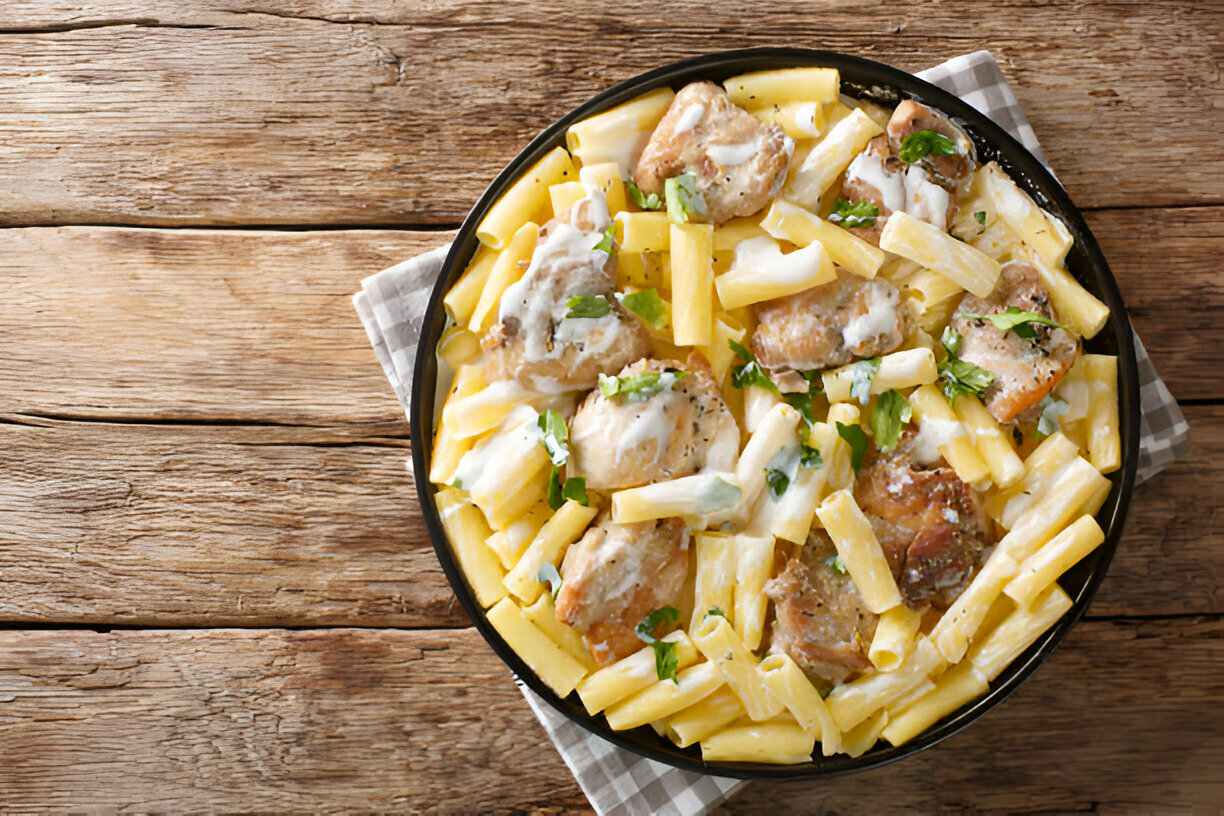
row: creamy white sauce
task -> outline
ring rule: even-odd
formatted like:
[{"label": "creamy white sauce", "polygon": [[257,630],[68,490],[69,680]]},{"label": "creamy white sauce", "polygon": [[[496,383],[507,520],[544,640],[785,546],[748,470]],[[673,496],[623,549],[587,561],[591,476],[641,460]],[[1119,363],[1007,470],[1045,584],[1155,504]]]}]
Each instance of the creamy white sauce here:
[{"label": "creamy white sauce", "polygon": [[948,191],[931,181],[925,170],[917,165],[911,165],[906,172],[904,181],[906,200],[905,210],[910,215],[935,226],[942,230],[947,230],[947,215],[950,198]]},{"label": "creamy white sauce", "polygon": [[[817,103],[813,102],[803,103],[796,107],[795,120],[795,125],[805,134],[812,137],[816,137],[820,135],[820,131],[815,124],[815,117],[817,110]],[[795,144],[791,141],[791,150]]]},{"label": "creamy white sauce", "polygon": [[668,415],[667,408],[675,398],[667,394],[659,394],[637,405],[634,411],[634,416],[624,428],[617,442],[614,458],[618,465],[628,452],[636,452],[640,458],[650,442],[654,441],[654,455],[649,461],[656,464],[667,446],[672,432],[675,428],[675,423]]},{"label": "creamy white sauce", "polygon": [[899,173],[891,173],[884,168],[883,158],[879,154],[870,151],[859,154],[846,170],[846,182],[859,180],[877,190],[885,207],[890,211],[905,211],[907,201],[904,177]]},{"label": "creamy white sauce", "polygon": [[868,284],[868,308],[866,312],[853,318],[842,330],[843,342],[847,348],[854,349],[880,336],[886,336],[895,330],[897,323],[897,315],[896,311],[900,304],[899,293],[893,288],[874,281]]},{"label": "creamy white sauce", "polygon": [[694,103],[687,106],[681,113],[676,122],[673,132],[674,136],[686,133],[694,129],[698,123],[702,120],[706,113],[705,106],[699,103]]},{"label": "creamy white sauce", "polygon": [[758,151],[758,146],[755,141],[735,144],[714,144],[707,147],[706,151],[709,158],[721,167],[734,167],[748,162]]},{"label": "creamy white sauce", "polygon": [[915,460],[926,467],[938,461],[940,457],[939,446],[948,444],[957,438],[965,435],[965,429],[961,422],[927,417],[919,421],[919,429],[912,442],[912,450]]},{"label": "creamy white sauce", "polygon": [[941,509],[941,514],[944,519],[951,524],[959,524],[960,519],[958,513],[953,509],[945,507]]},{"label": "creamy white sauce", "polygon": [[779,284],[795,284],[811,278],[819,271],[824,251],[818,241],[784,256],[776,241],[768,236],[759,236],[736,244],[730,272],[754,272]]}]

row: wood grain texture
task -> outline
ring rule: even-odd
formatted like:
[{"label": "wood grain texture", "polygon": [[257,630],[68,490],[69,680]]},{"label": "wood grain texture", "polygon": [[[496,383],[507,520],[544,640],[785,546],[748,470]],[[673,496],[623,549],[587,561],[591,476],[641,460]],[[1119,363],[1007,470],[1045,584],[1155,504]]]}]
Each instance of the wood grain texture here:
[{"label": "wood grain texture", "polygon": [[865,8],[825,0],[756,6],[750,18],[737,3],[574,2],[456,2],[205,0],[172,4],[124,1],[48,3],[18,0],[0,8],[0,139],[16,161],[0,164],[0,224],[414,224],[458,222],[491,178],[536,132],[573,106],[624,78],[677,59],[730,48],[788,45],[847,51],[915,71],[964,52],[988,48],[999,58],[1059,174],[1077,202],[1086,207],[1219,203],[1224,201],[1224,163],[1213,137],[1224,129],[1224,110],[1208,102],[1220,94],[1224,8],[1191,0],[1157,4],[1122,1],[1071,4],[888,2]]},{"label": "wood grain texture", "polygon": [[[408,450],[400,425],[332,428],[130,425],[39,421],[39,425],[0,424],[0,621],[205,626],[453,626],[465,623],[433,553],[404,463]],[[1224,407],[1188,407],[1193,444],[1191,455],[1136,491],[1124,538],[1090,613],[1097,616],[1224,613],[1224,541],[1219,520],[1220,484],[1224,482]]]},{"label": "wood grain texture", "polygon": [[[377,631],[336,629],[316,631],[5,631],[0,647],[0,810],[287,810],[503,811],[583,806],[580,792],[500,663],[473,631]],[[1218,665],[1224,657],[1224,622],[1188,619],[1158,622],[1082,623],[1046,665],[1013,698],[962,733],[915,757],[866,774],[816,782],[752,783],[728,808],[732,813],[930,813],[969,810],[980,813],[1187,811],[1194,805],[1213,805],[1224,748],[1217,714],[1224,696]]]}]

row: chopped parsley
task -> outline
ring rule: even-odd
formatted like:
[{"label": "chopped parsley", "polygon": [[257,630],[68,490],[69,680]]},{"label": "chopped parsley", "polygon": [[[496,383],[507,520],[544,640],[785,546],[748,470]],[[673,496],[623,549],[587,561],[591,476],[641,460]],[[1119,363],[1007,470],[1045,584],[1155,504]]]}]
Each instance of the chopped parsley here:
[{"label": "chopped parsley", "polygon": [[608,315],[611,311],[611,305],[603,295],[579,295],[569,299],[566,304],[569,311],[565,314],[565,319],[588,318],[599,318]]},{"label": "chopped parsley", "polygon": [[776,502],[782,497],[788,488],[790,483],[790,478],[782,469],[765,469],[765,476],[772,500]]},{"label": "chopped parsley", "polygon": [[764,388],[780,396],[780,391],[777,386],[765,372],[751,352],[736,341],[728,339],[728,343],[734,352],[746,362],[732,368],[732,383],[737,388],[743,388],[752,385]]},{"label": "chopped parsley", "polygon": [[670,390],[677,382],[687,376],[687,372],[680,370],[669,370],[664,372],[648,371],[626,377],[611,376],[600,373],[598,382],[600,390],[604,397],[609,399],[620,394],[629,402],[640,402],[666,390]]},{"label": "chopped parsley", "polygon": [[451,482],[450,486],[456,489],[463,490],[463,485],[461,478],[456,478]]},{"label": "chopped parsley", "polygon": [[585,487],[585,477],[573,477],[562,481],[559,467],[553,465],[547,491],[547,503],[554,511],[560,509],[567,501],[572,500],[583,506],[589,506],[589,499]]},{"label": "chopped parsley", "polygon": [[655,288],[650,288],[616,296],[623,306],[640,317],[656,330],[662,330],[667,322],[667,310],[664,302]]},{"label": "chopped parsley", "polygon": [[713,616],[717,616],[721,617],[726,618],[726,614],[722,609],[717,606],[711,606],[707,612],[705,617]]},{"label": "chopped parsley", "polygon": [[801,444],[800,451],[800,465],[805,468],[816,469],[823,467],[823,459],[819,450],[805,444]]},{"label": "chopped parsley", "polygon": [[985,229],[986,223],[987,215],[985,211],[977,211],[972,214],[983,230]]},{"label": "chopped parsley", "polygon": [[1040,404],[1040,414],[1035,433],[1036,438],[1040,440],[1055,433],[1060,430],[1059,417],[1069,410],[1069,403],[1054,398],[1052,394],[1047,394]]},{"label": "chopped parsley", "polygon": [[824,392],[817,377],[817,372],[811,371],[800,372],[808,384],[808,392],[790,392],[781,394],[783,400],[800,412],[810,428],[816,421],[813,408],[812,400],[815,395]]},{"label": "chopped parsley", "polygon": [[840,575],[846,575],[847,571],[840,555],[836,555],[828,557],[824,560],[824,564],[832,571]]},{"label": "chopped parsley", "polygon": [[902,142],[898,157],[907,164],[912,164],[929,155],[954,155],[959,152],[955,142],[942,134],[929,130],[920,130],[909,135]]},{"label": "chopped parsley", "polygon": [[840,422],[835,422],[836,428],[839,435],[851,447],[851,464],[853,470],[857,477],[867,448],[867,437],[860,425],[852,423],[848,425]]},{"label": "chopped parsley", "polygon": [[1035,331],[1029,324],[1034,323],[1056,328],[1067,329],[1067,327],[1045,316],[1029,311],[1022,310],[1014,306],[1009,306],[1003,313],[993,314],[984,314],[958,311],[955,316],[970,320],[983,320],[989,322],[1002,332],[1010,330],[1020,337],[1026,339],[1031,339],[1035,337]]},{"label": "chopped parsley", "polygon": [[546,562],[539,567],[537,574],[537,581],[540,583],[548,583],[550,586],[552,599],[555,601],[562,585],[562,579],[555,565],[551,562]]},{"label": "chopped parsley", "polygon": [[644,210],[658,210],[663,209],[664,204],[656,193],[652,193],[647,196],[631,178],[624,179],[626,188],[631,199],[638,207]]},{"label": "chopped parsley", "polygon": [[939,364],[938,371],[943,380],[942,391],[949,402],[954,404],[956,397],[966,394],[982,397],[995,378],[993,373],[970,362],[950,357],[947,361]]},{"label": "chopped parsley", "polygon": [[943,331],[941,338],[941,343],[950,357],[958,357],[963,344],[963,337],[951,325],[947,325]]},{"label": "chopped parsley", "polygon": [[690,172],[665,180],[665,199],[669,220],[676,224],[684,224],[697,219],[702,219],[707,215],[708,211],[705,201],[696,185],[696,177]]},{"label": "chopped parsley", "polygon": [[615,239],[615,224],[611,224],[605,230],[601,239],[592,249],[606,252],[610,255],[614,254],[616,250]]},{"label": "chopped parsley", "polygon": [[881,360],[878,356],[859,361],[853,365],[851,370],[852,382],[850,394],[852,399],[856,399],[865,407],[869,401],[872,384],[880,366]]},{"label": "chopped parsley", "polygon": [[892,389],[877,396],[869,420],[869,424],[878,449],[887,452],[894,448],[904,427],[912,421],[913,411],[910,402],[897,390]]},{"label": "chopped parsley", "polygon": [[880,214],[879,207],[866,199],[853,202],[843,199],[837,199],[827,219],[830,223],[838,224],[848,229],[873,226]]},{"label": "chopped parsley", "polygon": [[679,666],[674,643],[657,639],[653,634],[659,627],[674,624],[679,621],[679,612],[675,607],[665,606],[650,613],[634,628],[638,638],[651,646],[655,653],[656,675],[659,680],[670,679],[678,685],[676,674]]},{"label": "chopped parsley", "polygon": [[554,409],[548,409],[539,415],[537,425],[541,433],[541,443],[554,466],[564,465],[568,460],[569,455],[568,440],[568,432],[565,420],[559,412]]}]

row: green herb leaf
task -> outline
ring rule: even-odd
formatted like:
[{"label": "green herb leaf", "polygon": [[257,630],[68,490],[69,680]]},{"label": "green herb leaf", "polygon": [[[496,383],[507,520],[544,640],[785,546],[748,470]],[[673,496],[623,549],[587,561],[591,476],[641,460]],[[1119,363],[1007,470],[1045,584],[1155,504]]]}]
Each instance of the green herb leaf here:
[{"label": "green herb leaf", "polygon": [[775,383],[769,377],[751,352],[734,340],[728,339],[729,345],[738,356],[748,362],[732,368],[732,384],[737,388],[744,388],[750,385],[754,385],[765,388],[780,396],[780,391]]},{"label": "green herb leaf", "polygon": [[781,394],[783,400],[800,412],[809,427],[813,426],[816,421],[812,401],[814,396],[823,392],[818,372],[810,371],[800,371],[800,375],[808,382],[808,392],[792,392]]},{"label": "green herb leaf", "polygon": [[538,418],[537,425],[542,434],[541,443],[548,454],[553,466],[565,465],[569,456],[567,427],[564,419],[560,413],[554,409],[546,409]]},{"label": "green herb leaf", "polygon": [[631,200],[640,208],[646,210],[658,210],[662,209],[664,205],[657,194],[652,193],[648,196],[644,194],[637,184],[630,178],[623,179]]},{"label": "green herb leaf", "polygon": [[944,328],[941,338],[941,342],[944,348],[950,357],[958,357],[963,344],[963,336],[950,325]]},{"label": "green herb leaf", "polygon": [[601,250],[611,255],[616,252],[615,237],[615,224],[611,224],[605,230],[601,239],[596,245],[591,248],[594,250]]},{"label": "green herb leaf", "polygon": [[679,370],[671,370],[660,373],[651,371],[625,377],[618,377],[599,374],[599,387],[604,397],[609,399],[619,394],[629,402],[640,402],[666,390],[670,390],[680,380],[687,376],[687,372]]},{"label": "green herb leaf", "polygon": [[713,477],[704,487],[698,498],[698,513],[703,515],[725,509],[734,505],[741,499],[742,491],[738,486],[730,483],[718,477]]},{"label": "green herb leaf", "polygon": [[555,511],[564,505],[565,501],[561,484],[559,468],[555,465],[552,467],[547,490],[547,502],[550,508]]},{"label": "green herb leaf", "polygon": [[572,500],[583,506],[589,506],[589,501],[585,486],[585,477],[572,477],[565,480],[562,492],[562,497],[566,500]]},{"label": "green herb leaf", "polygon": [[1060,428],[1059,417],[1068,411],[1069,406],[1067,402],[1055,399],[1051,394],[1047,394],[1040,405],[1040,413],[1035,436],[1039,440],[1058,432]]},{"label": "green herb leaf", "polygon": [[617,296],[621,303],[632,312],[636,314],[657,330],[663,329],[667,322],[667,311],[666,306],[659,294],[657,289],[651,288]]},{"label": "green herb leaf", "polygon": [[456,489],[463,489],[462,479],[456,478],[451,482],[450,486]]},{"label": "green herb leaf", "polygon": [[853,202],[843,199],[837,199],[834,204],[833,209],[826,219],[832,223],[838,224],[848,229],[852,228],[867,227],[873,226],[880,214],[878,205],[866,200],[861,200]]},{"label": "green herb leaf", "polygon": [[824,561],[825,565],[834,572],[840,575],[846,575],[847,571],[840,555],[836,555],[828,557]]},{"label": "green herb leaf", "polygon": [[653,611],[637,625],[635,631],[638,637],[654,649],[656,664],[656,675],[659,680],[670,679],[677,683],[678,658],[675,652],[675,644],[655,638],[654,633],[660,626],[668,626],[679,621],[679,612],[675,607],[667,606]]},{"label": "green herb leaf", "polygon": [[967,361],[952,358],[938,365],[938,371],[943,380],[942,391],[949,402],[954,404],[956,397],[965,394],[972,394],[981,398],[994,379],[993,373]]},{"label": "green herb leaf", "polygon": [[765,469],[766,481],[769,488],[770,494],[773,501],[778,501],[789,487],[790,479],[784,471],[776,469]]},{"label": "green herb leaf", "polygon": [[726,618],[726,614],[722,609],[717,606],[711,606],[707,612],[705,617],[713,616],[717,616],[721,617]]},{"label": "green herb leaf", "polygon": [[540,566],[537,572],[537,581],[541,583],[547,583],[550,585],[552,598],[555,601],[563,583],[556,566],[551,562],[547,561]]},{"label": "green herb leaf", "polygon": [[937,132],[928,130],[920,130],[909,135],[903,141],[898,156],[905,164],[913,164],[928,155],[954,155],[958,153],[956,143],[951,139]]},{"label": "green herb leaf", "polygon": [[887,452],[894,448],[904,427],[909,424],[913,416],[912,406],[906,398],[894,388],[882,394],[878,395],[872,409],[869,424],[878,449]]},{"label": "green herb leaf", "polygon": [[1014,306],[1009,306],[1003,313],[995,314],[984,314],[958,311],[955,316],[971,320],[984,320],[989,322],[1002,332],[1010,330],[1022,338],[1031,339],[1036,335],[1029,323],[1035,323],[1055,328],[1067,329],[1067,327],[1045,316],[1029,311],[1022,310]]},{"label": "green herb leaf", "polygon": [[973,213],[974,217],[982,228],[985,229],[987,215],[985,211],[977,211]]},{"label": "green herb leaf", "polygon": [[819,450],[802,443],[801,447],[800,460],[801,466],[811,469],[818,469],[823,467],[823,459]]},{"label": "green herb leaf", "polygon": [[852,368],[852,383],[850,392],[852,399],[858,399],[861,405],[866,406],[869,400],[871,387],[880,365],[881,359],[877,357],[862,360],[854,364]]},{"label": "green herb leaf", "polygon": [[654,633],[659,627],[673,624],[679,621],[679,612],[675,607],[665,606],[651,612],[636,626],[635,631],[639,639],[649,643],[655,640]]},{"label": "green herb leaf", "polygon": [[603,295],[579,295],[569,299],[566,304],[569,311],[565,314],[565,319],[588,318],[599,318],[608,315],[611,311],[611,305]]},{"label": "green herb leaf", "polygon": [[705,201],[697,187],[696,176],[690,172],[665,180],[665,198],[669,220],[677,225],[706,217],[708,211]]},{"label": "green herb leaf", "polygon": [[661,640],[657,640],[649,644],[655,652],[656,675],[659,680],[671,680],[678,686],[677,674],[679,666],[675,643]]},{"label": "green herb leaf", "polygon": [[840,422],[835,422],[839,436],[849,444],[852,453],[851,460],[852,468],[857,477],[867,448],[867,437],[860,425],[854,423],[847,425]]}]

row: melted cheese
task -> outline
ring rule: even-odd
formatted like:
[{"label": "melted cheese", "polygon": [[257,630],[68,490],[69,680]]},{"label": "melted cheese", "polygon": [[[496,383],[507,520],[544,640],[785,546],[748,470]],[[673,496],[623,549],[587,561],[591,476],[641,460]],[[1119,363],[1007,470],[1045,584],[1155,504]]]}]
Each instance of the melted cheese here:
[{"label": "melted cheese", "polygon": [[907,201],[904,177],[899,173],[890,173],[884,166],[882,157],[875,153],[865,152],[858,155],[846,170],[846,182],[861,181],[880,192],[882,202],[888,210],[893,212],[905,210]]},{"label": "melted cheese", "polygon": [[899,293],[893,288],[870,282],[868,289],[868,307],[866,312],[853,318],[842,330],[843,342],[847,348],[854,349],[880,336],[886,336],[895,331],[897,326],[897,315],[896,311],[900,304]]},{"label": "melted cheese", "polygon": [[706,112],[705,106],[699,103],[694,103],[687,106],[677,119],[676,124],[673,130],[673,135],[678,135],[686,133],[694,129],[699,122],[704,118]]}]

